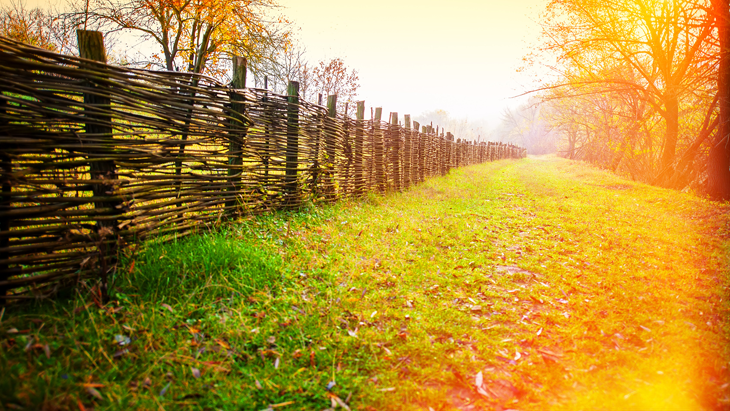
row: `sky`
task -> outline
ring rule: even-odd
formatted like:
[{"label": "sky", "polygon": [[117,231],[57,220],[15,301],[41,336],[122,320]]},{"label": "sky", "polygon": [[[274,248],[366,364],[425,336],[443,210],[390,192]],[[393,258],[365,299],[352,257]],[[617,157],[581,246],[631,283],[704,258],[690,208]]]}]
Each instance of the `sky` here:
[{"label": "sky", "polygon": [[[282,7],[281,11],[293,24],[295,35],[306,49],[306,59],[315,64],[322,60],[342,58],[347,66],[357,70],[360,80],[358,99],[365,100],[367,114],[371,107],[383,107],[384,119],[389,112],[398,112],[401,120],[403,114],[411,114],[414,118],[429,111],[446,110],[451,117],[496,127],[505,108],[515,107],[527,98],[511,98],[530,90],[535,84],[530,77],[536,72],[518,73],[517,69],[523,65],[522,59],[539,38],[539,16],[546,8],[547,0],[448,0],[436,2],[429,0],[371,0],[367,2],[355,2],[339,0],[276,0]],[[63,0],[25,0],[26,5],[31,7],[63,4]],[[12,0],[0,0],[0,4],[7,4]]]},{"label": "sky", "polygon": [[341,57],[347,66],[357,70],[360,78],[359,99],[364,99],[367,113],[372,105],[382,107],[384,114],[392,111],[415,116],[428,111],[440,109],[445,110],[452,116],[471,120],[486,120],[490,126],[496,126],[505,107],[514,106],[525,100],[510,98],[530,89],[531,82],[527,75],[516,71],[522,64],[522,59],[529,51],[529,46],[537,42],[539,34],[539,15],[546,7],[547,0],[493,0],[471,1],[464,0],[428,1],[373,0],[366,2],[354,2],[338,0],[279,0],[284,14],[297,27],[296,34],[306,49],[306,57],[311,63]]}]

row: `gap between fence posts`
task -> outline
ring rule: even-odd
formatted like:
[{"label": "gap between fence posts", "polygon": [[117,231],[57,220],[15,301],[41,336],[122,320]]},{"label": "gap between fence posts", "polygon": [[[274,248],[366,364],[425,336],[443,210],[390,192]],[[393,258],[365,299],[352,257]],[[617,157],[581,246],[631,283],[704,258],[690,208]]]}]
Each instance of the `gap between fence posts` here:
[{"label": "gap between fence posts", "polygon": [[404,114],[404,124],[403,141],[404,145],[403,150],[403,180],[404,190],[413,184],[411,175],[412,169],[412,153],[411,122],[409,114]]},{"label": "gap between fence posts", "polygon": [[373,124],[374,134],[374,148],[375,180],[377,191],[381,192],[385,192],[387,187],[386,174],[385,145],[384,136],[380,131],[380,126],[382,115],[382,107],[377,107],[375,110],[375,116]]},{"label": "gap between fence posts", "polygon": [[[11,210],[11,194],[12,188],[11,184],[12,168],[12,160],[10,156],[4,153],[0,153],[0,183],[2,187],[2,196],[0,199],[0,281],[5,281],[9,279],[10,275],[10,266],[9,262],[10,254],[9,249],[10,241],[10,224],[11,218],[9,214]],[[0,128],[4,128],[9,124],[5,117],[7,104],[6,100],[0,99]],[[0,288],[0,297],[5,296],[8,290],[4,286]]]},{"label": "gap between fence posts", "polygon": [[[109,90],[105,90],[101,83],[105,80],[102,76],[95,81],[86,81],[86,85],[91,91],[83,94],[85,125],[85,140],[101,140],[100,146],[104,146],[108,150],[114,151],[113,132],[111,125],[111,115],[94,113],[94,111],[110,113],[111,109],[111,98]],[[95,209],[109,209],[111,215],[117,214],[122,204],[117,201],[104,201],[103,197],[112,195],[117,178],[115,162],[111,160],[97,160],[93,157],[106,157],[105,152],[87,150],[88,161],[91,181],[104,181],[100,183],[92,183],[92,194],[99,199],[94,202]],[[100,293],[103,301],[108,300],[108,275],[116,269],[117,259],[117,218],[101,218],[96,221],[97,235],[97,247],[99,252],[100,276]],[[102,33],[98,31],[77,30],[77,38],[80,57],[86,59],[106,63],[106,55]]]},{"label": "gap between fence posts", "polygon": [[402,186],[401,181],[401,164],[400,160],[401,150],[400,132],[398,122],[398,112],[391,112],[388,132],[391,149],[391,156],[392,178],[393,190],[397,192],[401,190]]},{"label": "gap between fence posts", "polygon": [[[321,172],[321,167],[319,159],[320,155],[320,146],[322,139],[322,135],[324,132],[324,124],[326,115],[321,117],[319,111],[316,117],[319,121],[315,127],[313,146],[312,164],[311,191],[312,198],[316,200],[318,196],[318,189]],[[317,106],[323,106],[323,97],[322,93],[318,93],[318,99]]]},{"label": "gap between fence posts", "polygon": [[299,149],[298,145],[299,131],[299,83],[294,81],[289,81],[287,89],[287,140],[285,162],[285,181],[284,185],[285,197],[285,203],[290,204],[298,204],[299,202],[297,174],[298,176],[298,159]]},{"label": "gap between fence posts", "polygon": [[233,130],[237,129],[236,124],[245,122],[245,97],[236,91],[240,89],[242,94],[246,84],[247,59],[234,55],[232,59],[233,71],[233,76],[231,84],[232,91],[228,94],[231,101],[230,125],[232,130],[229,134],[228,165],[229,163],[228,173],[230,185],[229,196],[233,197],[226,201],[225,207],[231,215],[236,212],[237,198],[241,195],[243,172],[242,150],[246,139],[246,130],[240,135],[236,134]]},{"label": "gap between fence posts", "polygon": [[336,108],[337,102],[337,94],[327,95],[327,117],[325,120],[325,153],[326,157],[324,165],[325,171],[324,175],[325,185],[324,193],[326,200],[330,201],[336,199],[335,174],[335,169],[337,134],[336,118],[337,112]]}]

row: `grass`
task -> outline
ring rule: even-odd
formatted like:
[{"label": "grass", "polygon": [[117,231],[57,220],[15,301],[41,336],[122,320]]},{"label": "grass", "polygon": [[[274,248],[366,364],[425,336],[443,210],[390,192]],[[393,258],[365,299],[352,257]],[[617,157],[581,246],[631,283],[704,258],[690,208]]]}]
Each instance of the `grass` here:
[{"label": "grass", "polygon": [[457,170],[402,193],[254,218],[165,245],[151,243],[127,257],[113,303],[101,307],[85,291],[62,301],[7,307],[0,324],[0,403],[4,409],[173,409],[320,410],[333,407],[367,410],[586,409],[689,410],[730,409],[730,379],[729,228],[728,206],[685,194],[630,182],[582,164],[550,157],[484,164]]}]

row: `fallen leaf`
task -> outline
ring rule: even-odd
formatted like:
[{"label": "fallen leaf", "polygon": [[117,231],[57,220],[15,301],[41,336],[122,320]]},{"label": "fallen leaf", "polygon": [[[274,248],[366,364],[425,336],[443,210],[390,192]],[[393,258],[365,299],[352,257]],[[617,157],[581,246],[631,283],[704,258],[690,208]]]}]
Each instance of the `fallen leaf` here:
[{"label": "fallen leaf", "polygon": [[347,331],[349,336],[357,338],[357,333],[348,329]]},{"label": "fallen leaf", "polygon": [[260,390],[260,389],[264,389],[263,388],[261,384],[258,380],[255,380],[255,384],[256,388]]},{"label": "fallen leaf", "polygon": [[172,382],[168,382],[165,387],[161,390],[159,396],[162,397],[165,395]]},{"label": "fallen leaf", "polygon": [[123,328],[129,331],[133,332],[137,331],[135,329],[131,327],[126,325],[122,325]]},{"label": "fallen leaf", "polygon": [[195,378],[197,379],[201,377],[201,375],[200,370],[194,367],[191,367],[191,370],[194,377]]},{"label": "fallen leaf", "polygon": [[43,347],[44,352],[47,358],[50,359],[51,357],[51,353],[49,345],[46,343]]},{"label": "fallen leaf", "polygon": [[517,350],[515,351],[515,355],[514,359],[515,361],[519,360],[522,356],[520,352]]},{"label": "fallen leaf", "polygon": [[343,401],[337,396],[333,394],[330,394],[332,399],[336,402],[337,405],[348,411],[350,411],[350,407]]},{"label": "fallen leaf", "polygon": [[175,313],[174,312],[171,306],[165,303],[164,302],[161,306],[166,309],[170,311],[171,313]]},{"label": "fallen leaf", "polygon": [[483,384],[483,375],[481,371],[479,371],[476,375],[475,380],[475,384],[477,388],[481,388]]},{"label": "fallen leaf", "polygon": [[286,402],[275,404],[270,405],[271,408],[276,408],[285,406],[290,405],[296,403],[293,401],[288,401]]},{"label": "fallen leaf", "polygon": [[379,390],[379,391],[384,392],[390,392],[395,391],[395,387],[387,387],[389,388],[384,388]]},{"label": "fallen leaf", "polygon": [[477,387],[477,392],[483,396],[488,398],[492,397],[480,386]]},{"label": "fallen leaf", "polygon": [[99,400],[103,400],[103,398],[100,392],[94,388],[92,387],[86,387],[86,389],[87,393],[96,398]]},{"label": "fallen leaf", "polygon": [[121,346],[127,345],[131,343],[131,339],[127,336],[118,334],[114,336],[114,339],[117,344]]}]

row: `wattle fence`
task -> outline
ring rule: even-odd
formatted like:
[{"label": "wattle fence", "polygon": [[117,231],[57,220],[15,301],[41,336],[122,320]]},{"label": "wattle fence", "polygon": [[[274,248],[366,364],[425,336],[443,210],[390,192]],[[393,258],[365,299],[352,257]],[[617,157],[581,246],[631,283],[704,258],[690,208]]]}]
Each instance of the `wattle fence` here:
[{"label": "wattle fence", "polygon": [[335,96],[330,96],[327,108],[298,99],[297,83],[290,82],[288,95],[278,95],[262,89],[245,88],[245,59],[235,58],[233,82],[227,86],[207,77],[185,73],[148,71],[116,67],[103,63],[103,43],[98,32],[78,32],[82,58],[61,55],[0,38],[0,284],[0,299],[43,298],[84,278],[98,278],[102,295],[110,276],[116,272],[118,254],[125,246],[151,236],[184,236],[204,224],[272,210],[300,207],[304,202],[334,201],[373,192],[399,191],[460,166],[501,159],[525,157],[525,149],[500,143],[462,141],[405,117],[402,126],[393,112],[388,122],[381,121],[381,110],[377,108],[372,119],[364,120],[364,103],[358,103],[356,120],[335,112]]}]

